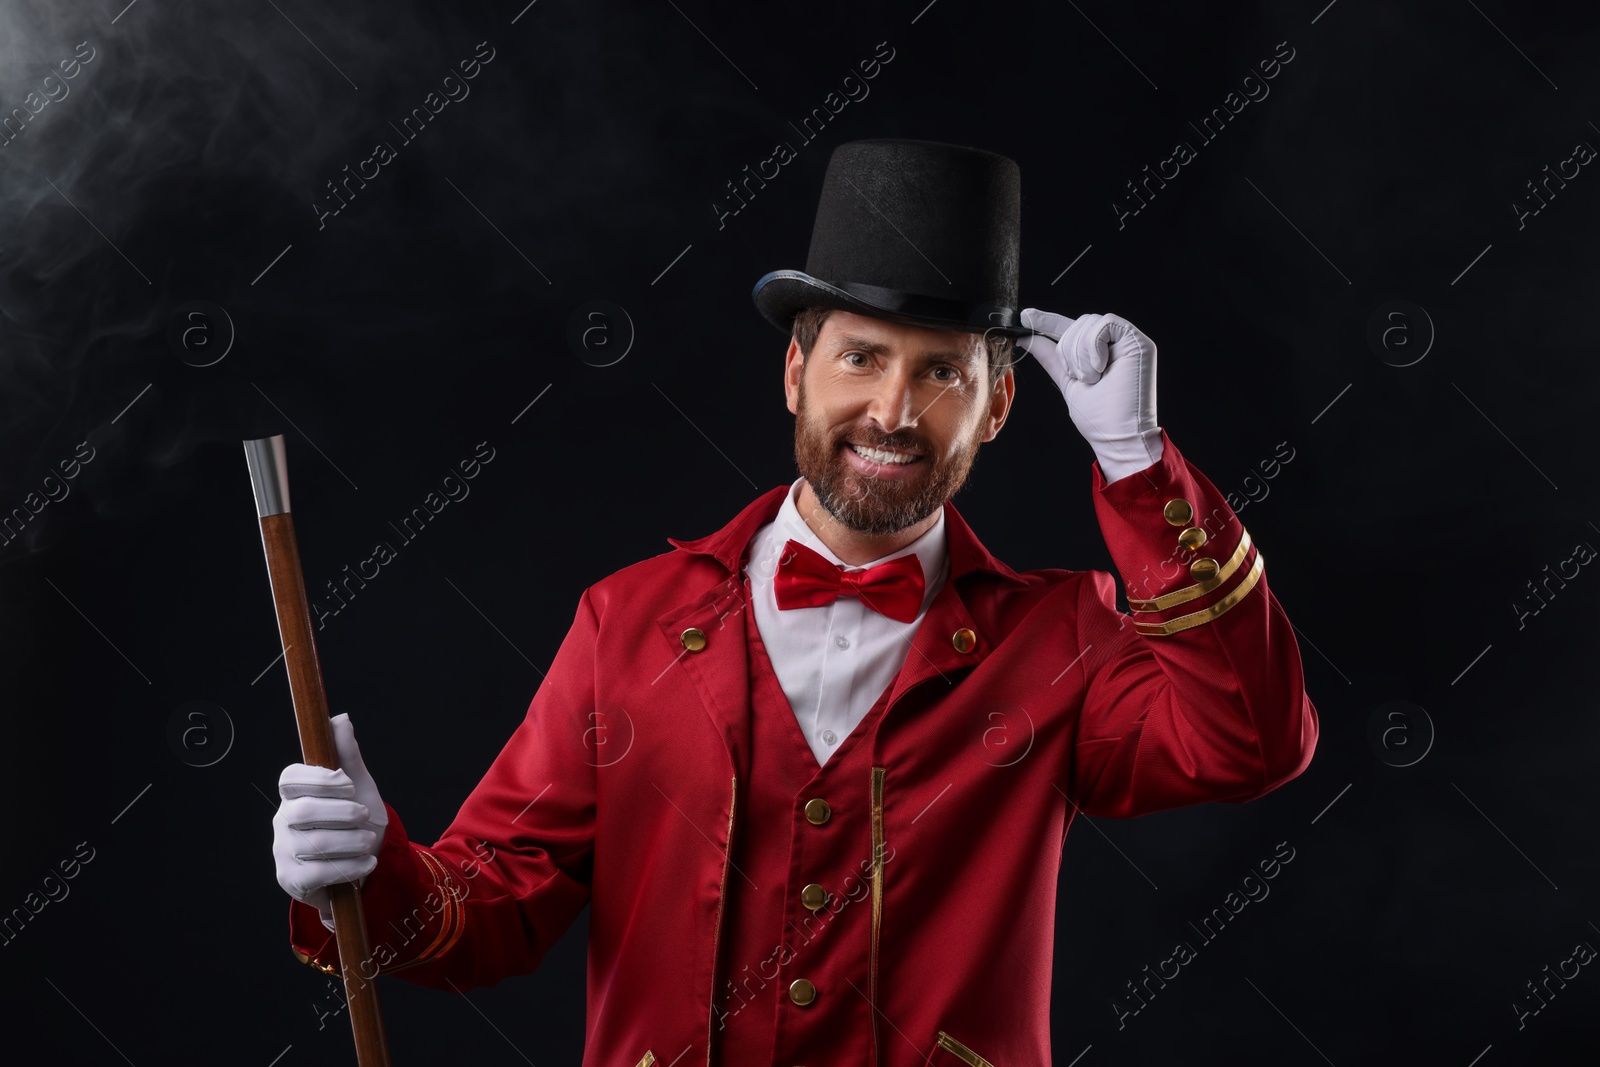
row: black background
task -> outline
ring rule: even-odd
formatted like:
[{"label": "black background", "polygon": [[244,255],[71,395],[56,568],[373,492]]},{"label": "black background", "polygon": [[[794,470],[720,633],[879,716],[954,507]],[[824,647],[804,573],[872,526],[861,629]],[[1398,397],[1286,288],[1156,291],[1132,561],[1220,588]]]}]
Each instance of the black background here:
[{"label": "black background", "polygon": [[[21,906],[83,841],[94,858],[0,950],[9,1031],[50,1063],[352,1064],[347,1017],[327,1016],[325,978],[292,959],[269,850],[278,771],[299,752],[240,440],[284,431],[307,584],[315,589],[361,558],[483,441],[495,451],[479,478],[317,635],[331,701],[356,722],[368,766],[417,839],[434,840],[521,718],[587,584],[720,525],[758,493],[795,477],[780,375],[785,341],[753,311],[749,288],[767,270],[803,266],[816,195],[831,148],[855,137],[918,137],[1000,150],[1022,166],[1024,305],[1125,315],[1160,344],[1160,420],[1193,464],[1234,494],[1295,627],[1323,734],[1309,770],[1262,801],[1075,826],[1062,859],[1052,1026],[1057,1064],[1592,1063],[1600,983],[1589,966],[1519,1028],[1513,1001],[1582,942],[1600,946],[1595,848],[1594,602],[1600,583],[1587,566],[1538,606],[1526,586],[1600,538],[1589,434],[1597,387],[1594,237],[1600,194],[1587,167],[1519,221],[1526,183],[1600,140],[1594,11],[1504,3],[1080,4],[864,3],[384,3],[336,13],[298,0],[230,5],[111,1],[82,6],[9,3],[0,15],[0,111],[19,106],[85,40],[95,55],[0,153],[0,514],[12,514],[86,440],[95,456],[0,552],[7,822],[0,914]],[[1024,360],[1009,425],[984,451],[957,505],[989,548],[1012,566],[1112,569],[1090,507],[1090,453],[1048,377]],[[396,1062],[577,1063],[582,1054],[585,915],[535,974],[457,996],[385,979],[381,992]],[[1270,889],[1120,1029],[1113,1002],[1282,841],[1295,850]],[[319,229],[312,203],[485,40],[495,58],[357,197]],[[792,129],[882,43],[894,57],[810,144]],[[1191,129],[1281,45],[1294,56],[1210,143]],[[799,155],[720,229],[714,203],[782,140]],[[1182,139],[1198,153],[1137,215],[1112,209]],[[568,326],[593,299],[623,307],[604,333],[575,349]],[[1426,710],[1423,718],[1383,719],[1397,699]],[[1282,442],[1295,458],[1261,477]],[[227,311],[187,320],[192,300]]]}]

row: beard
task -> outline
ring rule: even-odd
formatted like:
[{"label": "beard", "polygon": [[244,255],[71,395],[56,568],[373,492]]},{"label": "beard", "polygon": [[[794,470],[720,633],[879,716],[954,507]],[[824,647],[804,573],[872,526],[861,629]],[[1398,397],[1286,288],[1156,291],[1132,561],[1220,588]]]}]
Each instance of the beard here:
[{"label": "beard", "polygon": [[[809,418],[803,374],[798,390],[794,453],[800,474],[809,483],[816,498],[834,519],[854,531],[875,536],[894,534],[925,519],[963,486],[975,461],[983,428],[983,422],[953,455],[941,455],[910,431],[881,436],[871,430],[832,432]],[[921,471],[912,478],[882,479],[855,469],[842,454],[848,436],[870,447],[918,453]]]}]

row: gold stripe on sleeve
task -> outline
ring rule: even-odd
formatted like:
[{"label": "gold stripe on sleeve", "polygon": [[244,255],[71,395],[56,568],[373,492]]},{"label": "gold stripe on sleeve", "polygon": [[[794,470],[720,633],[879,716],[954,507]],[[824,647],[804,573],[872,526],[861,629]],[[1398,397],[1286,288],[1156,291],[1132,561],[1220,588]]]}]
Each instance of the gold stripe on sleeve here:
[{"label": "gold stripe on sleeve", "polygon": [[936,1042],[937,1046],[948,1051],[970,1067],[994,1067],[990,1062],[956,1039],[950,1036],[947,1032],[939,1030]]},{"label": "gold stripe on sleeve", "polygon": [[1258,550],[1254,564],[1243,580],[1225,596],[1207,608],[1160,623],[1134,623],[1137,633],[1156,636],[1165,636],[1213,621],[1241,601],[1256,584],[1264,569],[1264,558]]},{"label": "gold stripe on sleeve", "polygon": [[1213,578],[1196,582],[1150,600],[1129,599],[1130,612],[1158,612],[1201,597],[1224,584],[1237,570],[1246,556],[1252,541],[1247,529],[1242,531],[1238,546]]},{"label": "gold stripe on sleeve", "polygon": [[417,955],[416,960],[420,961],[433,956],[441,944],[447,940],[453,924],[453,908],[450,895],[443,886],[441,865],[437,859],[414,842],[411,843],[428,868],[435,887],[441,898],[441,917],[440,928],[434,939]]}]

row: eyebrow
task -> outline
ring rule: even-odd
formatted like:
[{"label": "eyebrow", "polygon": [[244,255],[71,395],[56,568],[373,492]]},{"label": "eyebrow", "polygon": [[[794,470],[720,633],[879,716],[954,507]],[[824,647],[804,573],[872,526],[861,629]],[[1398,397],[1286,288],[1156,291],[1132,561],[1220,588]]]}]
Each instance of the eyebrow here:
[{"label": "eyebrow", "polygon": [[[889,351],[890,346],[884,343],[853,336],[840,336],[835,339],[835,345],[842,349],[858,349],[876,354],[883,354]],[[923,354],[924,362],[949,361],[971,368],[976,364],[973,355],[969,350],[964,352],[946,351],[927,352]]]}]

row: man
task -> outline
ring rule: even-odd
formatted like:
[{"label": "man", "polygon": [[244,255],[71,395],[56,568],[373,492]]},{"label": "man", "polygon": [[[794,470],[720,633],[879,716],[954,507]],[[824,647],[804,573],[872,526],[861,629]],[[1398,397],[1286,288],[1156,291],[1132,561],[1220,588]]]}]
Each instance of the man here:
[{"label": "man", "polygon": [[[800,477],[759,497],[722,528],[592,584],[523,721],[436,844],[412,842],[363,765],[347,715],[334,718],[343,771],[292,764],[282,774],[274,849],[297,956],[329,972],[338,967],[325,886],[359,878],[374,949],[359,974],[394,973],[426,987],[463,990],[531,971],[586,903],[591,907],[585,1064],[1046,1065],[1056,879],[1067,826],[1076,812],[1120,818],[1205,801],[1251,801],[1302,772],[1318,736],[1291,624],[1267,588],[1261,554],[1215,487],[1181,456],[1155,418],[1155,344],[1121,317],[1016,311],[1019,171],[1009,158],[930,141],[874,140],[841,145],[830,159],[805,270],[768,273],[754,291],[761,314],[791,337],[783,373]],[[982,445],[1000,432],[1015,394],[1014,345],[1047,368],[1097,458],[1090,471],[1095,512],[1131,600],[1124,616],[1107,572],[1046,569],[1017,573],[987,552],[950,502]]]}]

